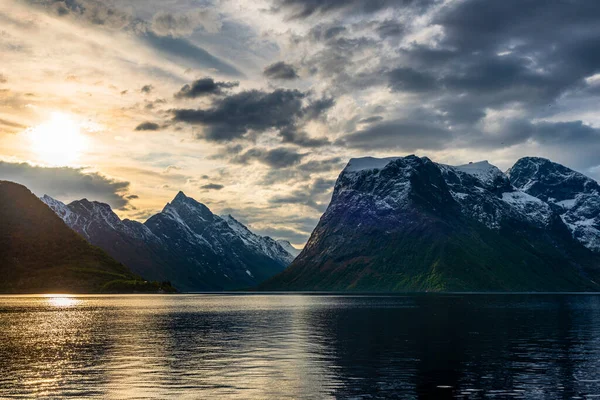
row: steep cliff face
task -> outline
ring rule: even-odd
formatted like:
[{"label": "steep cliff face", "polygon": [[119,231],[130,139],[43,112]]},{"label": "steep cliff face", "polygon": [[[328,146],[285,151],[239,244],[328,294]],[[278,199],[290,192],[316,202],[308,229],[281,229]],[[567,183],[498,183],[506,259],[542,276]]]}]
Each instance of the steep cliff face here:
[{"label": "steep cliff face", "polygon": [[82,235],[91,243],[102,248],[136,272],[150,279],[172,282],[180,291],[204,291],[236,289],[254,286],[280,272],[295,258],[273,239],[254,234],[245,226],[230,216],[221,217],[212,213],[206,206],[180,192],[161,212],[148,219],[144,224],[128,220],[120,220],[107,204],[82,200],[66,205],[45,195],[42,200],[74,230]]},{"label": "steep cliff face", "polygon": [[595,289],[600,259],[573,238],[568,227],[548,203],[513,186],[508,176],[487,162],[455,166],[437,164],[424,157],[410,156],[384,159],[352,159],[337,180],[330,205],[318,224],[305,248],[288,269],[262,285],[262,289],[295,290],[353,290],[376,291],[450,290],[528,290],[545,291]]}]

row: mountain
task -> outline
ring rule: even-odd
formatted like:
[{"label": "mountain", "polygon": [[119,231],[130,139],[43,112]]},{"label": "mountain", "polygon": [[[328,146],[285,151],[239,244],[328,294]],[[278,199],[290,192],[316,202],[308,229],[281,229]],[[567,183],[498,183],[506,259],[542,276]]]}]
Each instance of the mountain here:
[{"label": "mountain", "polygon": [[273,239],[257,235],[231,216],[219,216],[212,213],[206,206],[180,192],[160,213],[151,217],[144,223],[120,219],[112,210],[109,205],[84,199],[66,205],[48,196],[41,199],[74,230],[79,233],[91,243],[107,251],[111,256],[127,265],[135,272],[154,280],[169,281],[177,288],[184,291],[208,291],[238,289],[254,286],[280,272],[295,258]]},{"label": "mountain", "polygon": [[[158,291],[161,285],[144,281],[99,248],[91,245],[83,238],[72,230],[38,198],[22,185],[0,180],[0,219],[2,226],[0,233],[0,293],[41,293],[45,292],[74,293],[149,291]],[[162,289],[171,290],[165,285]]]},{"label": "mountain", "polygon": [[563,221],[572,233],[573,237],[589,249],[596,252],[600,252],[600,186],[596,181],[566,167],[543,158],[527,157],[521,159],[508,171],[508,175],[515,187],[549,204],[554,211],[558,213]]},{"label": "mountain", "polygon": [[300,254],[300,250],[292,246],[292,245],[289,241],[285,240],[277,240],[277,243],[287,251],[292,257],[291,261]]},{"label": "mountain", "polygon": [[[435,163],[425,157],[408,156],[382,159],[370,158],[352,159],[337,179],[331,202],[312,234],[305,248],[286,270],[259,287],[264,290],[344,290],[367,291],[575,291],[600,289],[600,256],[581,244],[552,202],[548,202],[536,192],[517,189],[511,181],[520,171],[513,168],[508,175],[486,161],[459,166],[451,166]],[[589,183],[577,188],[591,187]]]}]

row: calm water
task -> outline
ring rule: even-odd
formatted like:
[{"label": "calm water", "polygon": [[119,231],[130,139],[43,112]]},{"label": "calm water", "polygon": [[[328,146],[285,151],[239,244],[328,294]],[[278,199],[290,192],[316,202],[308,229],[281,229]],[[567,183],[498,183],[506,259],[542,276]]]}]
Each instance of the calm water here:
[{"label": "calm water", "polygon": [[66,397],[131,398],[238,398],[242,399],[325,398],[437,398],[503,398],[556,399],[600,397],[600,295],[434,295],[377,297],[301,295],[152,295],[148,296],[59,297],[0,297],[0,398],[62,398]]}]

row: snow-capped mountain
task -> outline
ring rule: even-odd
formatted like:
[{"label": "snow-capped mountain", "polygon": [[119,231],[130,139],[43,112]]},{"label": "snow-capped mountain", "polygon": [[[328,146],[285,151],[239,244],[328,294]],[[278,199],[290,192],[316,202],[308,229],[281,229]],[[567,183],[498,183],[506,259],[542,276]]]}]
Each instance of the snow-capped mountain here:
[{"label": "snow-capped mountain", "polygon": [[[300,253],[302,251],[294,247],[293,246],[289,241],[285,240],[277,240],[277,241],[287,252],[293,256],[293,258],[297,257]],[[292,258],[292,260],[290,262],[294,260]]]},{"label": "snow-capped mountain", "polygon": [[294,256],[288,252],[275,240],[255,234],[231,216],[220,217],[212,213],[206,206],[180,193],[159,213],[148,219],[144,224],[134,221],[120,219],[107,204],[82,200],[66,205],[48,196],[41,199],[73,229],[82,235],[91,243],[103,249],[137,273],[153,280],[171,281],[179,290],[190,291],[235,289],[253,286],[281,271],[293,260]]},{"label": "snow-capped mountain", "polygon": [[[521,190],[510,181],[516,174],[514,167],[509,176],[485,161],[458,166],[438,164],[425,157],[408,156],[379,159],[370,157],[351,160],[338,178],[330,204],[303,251],[285,271],[262,285],[263,289],[296,290],[365,290],[372,291],[439,290],[598,290],[600,280],[600,256],[585,248],[571,233],[567,217],[557,212],[554,203],[530,190]],[[567,197],[552,196],[556,202],[576,198],[571,192]],[[587,183],[580,187],[587,188],[592,196],[593,184]],[[593,208],[589,199],[586,210]]]},{"label": "snow-capped mountain", "polygon": [[521,158],[507,173],[513,185],[522,191],[536,197],[551,206],[554,211],[558,213],[575,238],[588,248],[596,252],[600,252],[600,186],[596,181],[566,167],[546,159],[533,157]]}]

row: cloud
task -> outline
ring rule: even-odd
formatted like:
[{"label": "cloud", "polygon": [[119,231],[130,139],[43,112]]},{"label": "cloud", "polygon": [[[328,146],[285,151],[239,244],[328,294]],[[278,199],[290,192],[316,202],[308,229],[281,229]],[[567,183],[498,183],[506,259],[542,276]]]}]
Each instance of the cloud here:
[{"label": "cloud", "polygon": [[140,90],[141,92],[145,94],[149,94],[154,90],[154,86],[150,84],[146,85],[144,85]]},{"label": "cloud", "polygon": [[37,6],[41,6],[60,17],[76,17],[84,20],[91,24],[116,29],[121,29],[128,25],[132,22],[132,16],[125,11],[107,6],[104,2],[97,0],[26,0],[31,4]]},{"label": "cloud", "polygon": [[180,37],[189,36],[197,29],[201,27],[207,31],[213,33],[217,33],[220,29],[222,24],[217,20],[217,16],[212,12],[208,10],[199,11],[180,14],[176,14],[162,11],[155,14],[152,20],[151,25],[153,32],[160,36],[165,36]]},{"label": "cloud", "polygon": [[306,155],[298,153],[291,149],[281,147],[268,150],[260,148],[252,148],[231,158],[232,162],[240,164],[246,164],[252,161],[256,161],[274,168],[284,168],[299,164],[300,162]]},{"label": "cloud", "polygon": [[160,130],[160,125],[156,123],[152,122],[144,122],[140,124],[134,129],[137,131],[155,131]]},{"label": "cloud", "polygon": [[313,138],[309,137],[307,133],[303,131],[299,131],[295,129],[282,129],[280,132],[282,139],[283,143],[295,144],[302,147],[321,147],[330,144],[329,139],[325,137],[317,138]]},{"label": "cloud", "polygon": [[[173,121],[203,126],[203,132],[199,137],[209,141],[224,142],[242,138],[251,131],[262,133],[271,130],[276,130],[280,132],[284,142],[296,144],[302,146],[314,147],[319,142],[311,141],[306,134],[297,132],[305,122],[319,118],[327,109],[333,105],[333,100],[327,99],[310,100],[307,94],[297,90],[277,89],[271,92],[256,90],[245,91],[214,100],[212,106],[207,109],[173,109]],[[328,143],[323,139],[322,144]]]},{"label": "cloud", "polygon": [[329,196],[326,196],[332,192],[335,181],[329,179],[317,178],[308,185],[303,186],[302,188],[294,191],[287,195],[278,195],[268,200],[272,204],[301,204],[312,208],[320,212],[324,212],[328,205],[329,201]]},{"label": "cloud", "polygon": [[424,92],[432,90],[436,88],[436,78],[425,73],[409,68],[399,67],[389,72],[390,88],[396,91]]},{"label": "cloud", "polygon": [[213,78],[206,78],[199,79],[190,84],[185,85],[173,96],[176,98],[194,98],[212,95],[224,95],[228,90],[238,86],[240,82],[215,82]]},{"label": "cloud", "polygon": [[162,55],[173,59],[184,67],[190,68],[213,69],[224,75],[235,77],[243,77],[244,75],[239,69],[227,62],[215,56],[203,48],[193,43],[187,39],[168,36],[161,36],[157,35],[153,32],[147,32],[141,37],[145,43],[161,53]]},{"label": "cloud", "polygon": [[6,77],[2,74],[0,74],[0,84],[6,83],[8,81]]},{"label": "cloud", "polygon": [[208,183],[210,184],[206,184],[199,187],[202,189],[209,190],[222,190],[224,187],[224,185],[212,183]]},{"label": "cloud", "polygon": [[270,65],[265,68],[263,72],[264,76],[270,79],[281,80],[294,80],[299,78],[296,69],[293,65],[281,61]]},{"label": "cloud", "polygon": [[359,148],[365,150],[374,150],[399,149],[406,152],[411,152],[420,149],[426,150],[441,149],[449,145],[453,137],[451,132],[441,126],[432,123],[409,120],[396,120],[373,125],[348,135],[339,140],[337,144],[344,145],[351,148]]},{"label": "cloud", "polygon": [[182,168],[175,165],[168,165],[163,172],[166,174],[167,174],[173,171],[181,170]]},{"label": "cloud", "polygon": [[16,122],[8,120],[2,119],[0,119],[0,126],[7,128],[11,130],[16,130],[14,131],[22,130],[26,128],[26,126]]},{"label": "cloud", "polygon": [[307,18],[317,14],[326,14],[336,12],[343,12],[355,14],[370,14],[388,8],[403,8],[414,7],[422,10],[434,3],[434,0],[275,0],[272,9],[274,12],[283,11],[290,18]]},{"label": "cloud", "polygon": [[372,116],[370,117],[364,118],[359,120],[358,123],[363,124],[369,124],[382,121],[384,118],[381,116]]},{"label": "cloud", "polygon": [[342,158],[338,157],[331,158],[320,160],[312,160],[302,164],[297,167],[297,169],[306,172],[313,173],[326,172],[338,170],[341,170],[341,165],[343,162]]},{"label": "cloud", "polygon": [[38,196],[46,194],[66,202],[72,201],[86,197],[90,199],[108,203],[115,209],[124,209],[129,203],[128,192],[130,183],[125,181],[118,181],[104,176],[95,172],[87,172],[81,168],[60,167],[50,168],[35,166],[25,163],[12,163],[0,161],[0,179],[16,182],[25,185]]}]

